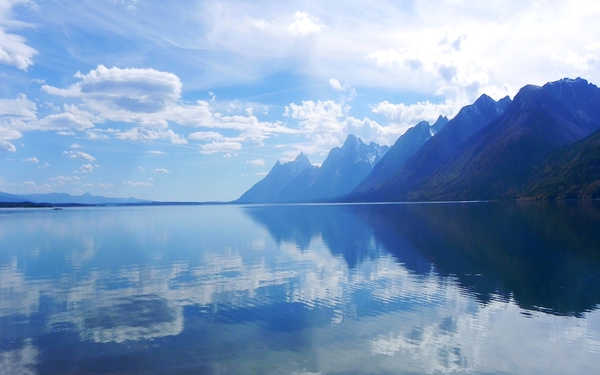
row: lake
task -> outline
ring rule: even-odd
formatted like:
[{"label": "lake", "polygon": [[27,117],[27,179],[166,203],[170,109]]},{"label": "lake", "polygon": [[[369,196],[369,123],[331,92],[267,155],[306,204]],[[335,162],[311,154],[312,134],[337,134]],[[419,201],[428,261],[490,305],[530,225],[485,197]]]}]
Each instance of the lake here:
[{"label": "lake", "polygon": [[446,373],[489,374],[600,374],[600,202],[547,204],[518,203],[135,207],[0,210],[0,374],[429,374]]}]

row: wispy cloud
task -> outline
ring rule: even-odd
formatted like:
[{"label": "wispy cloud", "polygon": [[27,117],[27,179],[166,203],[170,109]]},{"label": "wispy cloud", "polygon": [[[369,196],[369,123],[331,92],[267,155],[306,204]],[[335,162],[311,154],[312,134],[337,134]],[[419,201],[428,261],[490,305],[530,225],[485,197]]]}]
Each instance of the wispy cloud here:
[{"label": "wispy cloud", "polygon": [[81,165],[79,169],[75,172],[77,173],[86,174],[93,172],[98,166],[98,165],[90,163],[86,163],[86,164]]},{"label": "wispy cloud", "polygon": [[312,16],[306,12],[300,11],[295,12],[293,17],[293,21],[288,27],[289,32],[294,35],[299,36],[304,36],[320,32],[324,27],[316,17]]},{"label": "wispy cloud", "polygon": [[461,104],[456,102],[446,102],[439,104],[435,104],[428,101],[419,102],[412,104],[406,104],[402,103],[394,104],[387,101],[383,101],[372,106],[372,112],[383,116],[388,120],[400,124],[405,127],[413,125],[422,120],[431,122],[435,121],[440,115],[452,118],[461,107]]},{"label": "wispy cloud", "polygon": [[36,157],[31,157],[24,159],[24,161],[30,163],[37,164],[39,163],[39,159]]},{"label": "wispy cloud", "polygon": [[[294,134],[295,130],[288,128],[280,122],[270,122],[260,121],[250,107],[243,109],[243,113],[228,115],[221,114],[213,108],[214,103],[200,100],[191,104],[183,103],[181,99],[182,84],[179,78],[171,73],[152,69],[110,68],[101,65],[86,74],[76,73],[77,82],[65,88],[43,85],[42,89],[49,94],[80,101],[66,108],[68,111],[47,116],[39,121],[48,128],[58,129],[57,124],[75,131],[86,131],[90,139],[105,139],[110,136],[121,140],[142,141],[167,140],[174,144],[186,144],[188,140],[168,127],[170,123],[190,127],[238,131],[235,141],[230,138],[218,143],[228,143],[231,150],[233,143],[240,144],[247,142],[260,143],[275,134]],[[196,141],[208,141],[223,138],[221,134],[213,130],[209,131],[191,133],[187,138]],[[106,122],[117,122],[131,124],[131,128],[123,129],[119,128],[99,129],[93,127]],[[206,151],[217,149],[213,144],[200,148]]]},{"label": "wispy cloud", "polygon": [[230,153],[238,151],[242,149],[242,144],[238,142],[228,141],[212,141],[214,142],[207,143],[200,146],[200,152],[203,154],[226,153]]},{"label": "wispy cloud", "polygon": [[87,153],[82,151],[77,151],[67,150],[63,152],[63,154],[72,159],[82,159],[91,162],[97,161],[95,157]]},{"label": "wispy cloud", "polygon": [[253,166],[261,167],[265,165],[265,163],[264,159],[255,159],[251,160],[248,160],[247,163]]},{"label": "wispy cloud", "polygon": [[323,156],[333,147],[340,145],[350,133],[356,135],[368,142],[375,142],[386,145],[393,143],[406,129],[415,124],[389,124],[385,126],[369,118],[358,118],[350,115],[350,105],[331,100],[323,101],[313,101],[309,100],[298,103],[290,103],[285,107],[284,116],[297,122],[297,128],[303,139],[294,144],[285,146],[283,159],[291,159],[301,151],[310,154]]},{"label": "wispy cloud", "polygon": [[27,70],[33,63],[33,57],[38,53],[35,49],[28,45],[24,37],[8,30],[18,29],[28,25],[24,23],[16,21],[12,16],[12,8],[18,5],[27,5],[31,2],[27,0],[5,0],[0,7],[0,63],[16,67],[21,70]]}]

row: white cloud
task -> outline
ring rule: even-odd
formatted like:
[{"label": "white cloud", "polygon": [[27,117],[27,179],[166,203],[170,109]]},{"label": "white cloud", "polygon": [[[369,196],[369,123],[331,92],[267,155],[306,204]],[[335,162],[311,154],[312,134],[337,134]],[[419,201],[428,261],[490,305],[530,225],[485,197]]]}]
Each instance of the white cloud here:
[{"label": "white cloud", "polygon": [[242,144],[238,142],[230,141],[214,141],[209,143],[201,145],[200,148],[200,153],[205,154],[224,153],[228,153],[238,151],[242,149]]},{"label": "white cloud", "polygon": [[14,66],[22,70],[27,70],[33,63],[33,56],[37,54],[36,50],[27,45],[25,39],[19,35],[8,33],[1,29],[0,30],[0,63]]},{"label": "white cloud", "polygon": [[81,145],[77,143],[72,143],[74,144],[71,144],[70,148],[73,149],[79,149],[83,147]]},{"label": "white cloud", "polygon": [[349,108],[330,100],[324,101],[316,101],[309,100],[303,101],[299,104],[291,103],[285,107],[284,116],[300,121],[301,128],[304,132],[327,131],[325,132],[333,131],[333,132],[342,130],[343,126],[339,120]]},{"label": "white cloud", "polygon": [[71,107],[75,111],[48,115],[42,119],[38,123],[39,130],[68,131],[83,131],[94,127],[92,120],[90,115],[80,111],[77,111],[75,107]]},{"label": "white cloud", "polygon": [[15,99],[0,99],[0,148],[10,152],[16,152],[16,147],[10,142],[22,138],[22,132],[30,130],[31,122],[36,120],[37,116],[37,107],[35,103],[31,101],[23,94],[19,94]]},{"label": "white cloud", "polygon": [[265,165],[265,163],[264,159],[254,159],[252,160],[248,160],[247,163],[248,164],[259,167],[261,167]]},{"label": "white cloud", "polygon": [[5,151],[12,152],[16,152],[16,147],[11,143],[5,140],[0,140],[0,149]]},{"label": "white cloud", "polygon": [[168,169],[164,168],[156,168],[155,170],[154,168],[154,173],[158,174],[162,174],[166,175],[170,173],[170,171]]},{"label": "white cloud", "polygon": [[[310,3],[295,1],[274,4],[246,3],[242,6],[234,1],[207,2],[200,5],[198,22],[204,31],[201,37],[190,34],[187,30],[155,22],[147,34],[185,48],[209,51],[227,56],[227,61],[208,68],[198,80],[209,85],[216,80],[231,85],[237,82],[255,81],[287,69],[297,74],[325,81],[332,77],[356,87],[385,88],[403,92],[412,91],[466,104],[484,91],[495,97],[514,94],[517,89],[527,83],[540,83],[566,76],[583,76],[595,81],[600,81],[600,65],[597,58],[597,28],[594,22],[600,14],[600,6],[594,1],[571,1],[547,0],[532,2],[512,1],[476,3],[452,0],[441,1],[423,0],[407,6],[396,2],[383,2],[374,7],[366,7],[358,1]],[[290,33],[297,35],[310,35],[309,41],[289,37]],[[143,27],[139,21],[131,20],[138,27]],[[233,74],[221,74],[224,70]]]},{"label": "white cloud", "polygon": [[39,131],[54,131],[64,134],[70,134],[74,131],[82,131],[90,128],[94,126],[92,120],[93,116],[85,112],[81,111],[76,107],[71,105],[64,105],[65,112],[63,113],[49,115],[41,119],[38,119],[38,108],[35,102],[29,100],[27,96],[23,94],[19,94],[15,99],[0,99],[0,142],[10,149],[16,149],[9,141],[20,139],[24,132]]},{"label": "white cloud", "polygon": [[96,159],[95,157],[85,152],[81,151],[76,151],[68,150],[63,152],[63,154],[72,159],[80,159],[85,160],[89,162],[93,162],[97,160]]},{"label": "white cloud", "polygon": [[63,154],[69,158],[74,159],[79,159],[84,161],[85,163],[81,165],[78,169],[73,172],[76,174],[87,174],[91,173],[100,166],[95,162],[96,158],[88,153],[81,151],[79,151],[76,147],[74,151],[72,146],[70,147],[73,149],[64,151]]},{"label": "white cloud", "polygon": [[403,126],[411,126],[422,120],[431,122],[435,121],[440,115],[451,118],[457,113],[461,106],[459,103],[452,102],[448,102],[437,104],[432,103],[428,101],[419,102],[412,104],[406,104],[402,103],[394,104],[387,101],[382,101],[372,107],[372,112],[378,114],[382,115],[387,119],[399,123]]},{"label": "white cloud", "polygon": [[[293,134],[294,130],[288,128],[279,122],[265,122],[258,119],[251,107],[240,108],[241,114],[223,114],[214,109],[216,103],[200,100],[190,104],[181,100],[181,82],[177,76],[171,73],[148,69],[119,68],[115,67],[108,68],[101,65],[86,74],[76,73],[75,78],[79,80],[66,88],[61,88],[45,85],[41,88],[48,93],[79,101],[79,103],[65,107],[65,112],[48,116],[40,122],[48,129],[59,129],[59,122],[63,128],[79,131],[87,130],[88,137],[94,139],[112,137],[124,140],[141,141],[167,140],[175,144],[184,144],[188,141],[168,127],[171,123],[196,128],[233,130],[238,132],[238,143],[248,142],[261,143],[266,139],[277,134]],[[211,131],[191,133],[189,140],[207,141],[221,139],[219,133]],[[107,122],[114,122],[132,124],[132,128],[120,129],[97,128],[93,126]]]},{"label": "white cloud", "polygon": [[219,133],[212,131],[202,131],[198,132],[194,132],[189,134],[188,137],[189,140],[198,141],[207,141],[220,140],[224,138],[224,136]]},{"label": "white cloud", "polygon": [[30,163],[37,164],[39,163],[39,159],[36,157],[32,157],[24,159],[24,161]]},{"label": "white cloud", "polygon": [[158,150],[150,150],[146,151],[147,154],[154,155],[165,155],[166,153],[162,151]]},{"label": "white cloud", "polygon": [[75,172],[77,173],[86,174],[93,172],[98,166],[99,165],[88,163],[81,165],[79,169]]},{"label": "white cloud", "polygon": [[17,34],[9,32],[8,29],[15,29],[24,27],[29,25],[14,20],[11,13],[13,6],[21,4],[28,4],[29,0],[5,0],[0,7],[0,63],[13,66],[19,69],[26,71],[33,63],[33,57],[38,53],[35,49],[26,44],[25,38]]},{"label": "white cloud", "polygon": [[330,78],[329,80],[329,84],[334,90],[341,91],[343,90],[343,87],[339,80],[338,80],[334,78]]},{"label": "white cloud", "polygon": [[323,27],[319,22],[319,20],[305,12],[297,11],[294,15],[294,19],[288,28],[291,34],[301,36],[305,36],[311,34],[317,33],[321,31]]},{"label": "white cloud", "polygon": [[0,99],[0,124],[5,125],[14,125],[15,127],[26,128],[27,123],[36,119],[37,117],[37,107],[35,103],[29,100],[25,94],[20,94],[14,99]]},{"label": "white cloud", "polygon": [[178,77],[171,73],[159,71],[152,69],[139,69],[129,68],[123,69],[114,67],[108,68],[100,64],[96,69],[84,74],[77,72],[74,77],[80,80],[66,89],[62,89],[43,84],[42,89],[50,94],[67,97],[75,97],[83,99],[89,106],[106,110],[148,113],[160,111],[180,98],[182,84]]},{"label": "white cloud", "polygon": [[118,131],[114,133],[117,138],[122,140],[137,141],[146,141],[167,140],[174,144],[185,144],[187,143],[186,139],[181,136],[170,129],[165,130],[161,129],[157,130],[144,128],[140,127],[136,127],[125,131]]},{"label": "white cloud", "polygon": [[301,151],[318,157],[323,156],[333,147],[339,146],[349,134],[357,135],[365,142],[376,142],[383,145],[391,144],[406,130],[407,126],[396,124],[384,126],[375,121],[368,118],[357,118],[349,114],[351,106],[330,100],[324,101],[308,101],[298,103],[290,103],[285,107],[284,116],[297,121],[299,134],[303,136],[305,141],[288,146],[284,146],[289,150],[284,151],[283,159],[293,159]]}]

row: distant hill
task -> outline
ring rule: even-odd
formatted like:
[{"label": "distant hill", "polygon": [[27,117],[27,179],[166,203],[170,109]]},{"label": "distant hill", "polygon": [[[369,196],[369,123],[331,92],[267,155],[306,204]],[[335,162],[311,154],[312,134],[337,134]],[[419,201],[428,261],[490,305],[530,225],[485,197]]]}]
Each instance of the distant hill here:
[{"label": "distant hill", "polygon": [[122,204],[145,203],[150,202],[134,198],[116,198],[99,196],[95,196],[88,193],[81,195],[72,195],[64,193],[31,194],[25,195],[14,195],[6,193],[0,193],[0,203],[28,202],[33,203],[60,204],[87,204],[91,205],[102,204]]},{"label": "distant hill", "polygon": [[237,200],[241,203],[292,202],[303,202],[328,200],[351,192],[370,172],[386,152],[388,148],[374,143],[366,144],[359,138],[353,135],[349,135],[343,145],[332,149],[320,167],[312,166],[304,154],[299,155],[296,160],[283,164],[277,162],[267,176],[252,187]]},{"label": "distant hill", "polygon": [[2,192],[0,192],[0,203],[15,203],[26,202],[29,201],[25,198],[21,196],[11,194]]}]

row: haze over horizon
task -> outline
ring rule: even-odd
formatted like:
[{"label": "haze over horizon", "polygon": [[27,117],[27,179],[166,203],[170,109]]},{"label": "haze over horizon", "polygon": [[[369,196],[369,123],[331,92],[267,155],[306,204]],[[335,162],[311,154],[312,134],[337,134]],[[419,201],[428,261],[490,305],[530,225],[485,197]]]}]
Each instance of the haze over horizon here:
[{"label": "haze over horizon", "polygon": [[340,146],[350,133],[366,141],[391,146],[404,131],[422,120],[433,122],[440,115],[451,116],[485,92],[495,99],[514,94],[527,83],[540,85],[566,77],[582,77],[595,84],[600,83],[599,28],[594,21],[600,16],[600,3],[589,1],[488,2],[482,5],[464,1],[382,1],[367,9],[361,2],[260,4],[236,1],[195,1],[164,6],[164,2],[139,0],[65,1],[7,0],[0,3],[0,73],[4,82],[0,95],[0,191],[18,194],[57,192],[186,201],[233,200],[266,174],[276,160],[290,160],[303,151],[312,163],[321,164],[331,147]]}]

